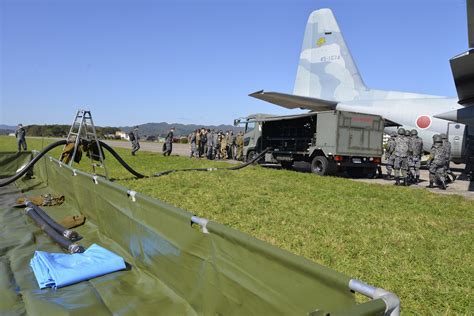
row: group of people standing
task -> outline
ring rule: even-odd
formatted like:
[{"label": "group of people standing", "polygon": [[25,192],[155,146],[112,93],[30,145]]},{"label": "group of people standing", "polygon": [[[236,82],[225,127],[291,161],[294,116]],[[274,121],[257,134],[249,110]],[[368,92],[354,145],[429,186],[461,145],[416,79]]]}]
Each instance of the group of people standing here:
[{"label": "group of people standing", "polygon": [[[387,179],[395,179],[395,185],[402,185],[407,186],[411,184],[418,184],[420,181],[420,176],[421,158],[423,154],[423,140],[419,137],[416,128],[410,131],[400,127],[397,132],[392,132],[387,143],[386,152],[386,159]],[[451,146],[446,134],[437,134],[433,136],[433,144],[428,162],[429,172],[429,188],[436,186],[445,191],[447,181],[455,181],[456,177],[449,169],[449,164],[451,156]],[[394,170],[394,176],[391,175]],[[452,176],[451,180],[448,175]]]},{"label": "group of people standing", "polygon": [[205,157],[210,160],[215,159],[229,159],[242,160],[243,156],[243,147],[244,143],[243,138],[243,133],[239,132],[235,137],[232,131],[226,131],[225,134],[222,130],[218,131],[202,128],[194,130],[188,137],[188,141],[190,145],[190,157],[200,158]]}]

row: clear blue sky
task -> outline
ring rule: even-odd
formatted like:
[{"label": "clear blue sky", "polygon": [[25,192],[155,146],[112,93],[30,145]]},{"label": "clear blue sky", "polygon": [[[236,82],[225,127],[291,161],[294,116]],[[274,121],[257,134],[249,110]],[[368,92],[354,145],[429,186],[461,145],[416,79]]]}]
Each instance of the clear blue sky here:
[{"label": "clear blue sky", "polygon": [[223,0],[127,1],[98,0],[94,1],[1,0],[1,32],[0,123],[14,125],[18,123],[37,124],[70,123],[78,107],[91,109],[96,124],[118,126],[155,122],[211,124],[232,123],[234,118],[258,112],[281,114],[288,110],[248,97],[249,93],[262,89],[292,93],[306,21],[312,10],[327,7],[333,9],[350,50],[368,87],[452,96],[456,95],[448,59],[467,49],[466,0],[334,0],[328,1],[282,0],[227,1]]}]

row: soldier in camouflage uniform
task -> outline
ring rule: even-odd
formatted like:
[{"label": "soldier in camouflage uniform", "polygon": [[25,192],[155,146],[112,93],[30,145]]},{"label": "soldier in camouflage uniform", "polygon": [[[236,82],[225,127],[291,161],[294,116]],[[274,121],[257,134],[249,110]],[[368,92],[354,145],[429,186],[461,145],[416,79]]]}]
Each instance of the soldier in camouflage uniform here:
[{"label": "soldier in camouflage uniform", "polygon": [[195,157],[196,153],[196,136],[197,130],[191,133],[188,139],[189,139],[190,147],[191,147],[190,158],[191,158]]},{"label": "soldier in camouflage uniform", "polygon": [[446,190],[445,172],[446,158],[445,152],[444,152],[442,139],[440,135],[433,135],[433,145],[431,148],[431,152],[430,157],[428,161],[429,171],[429,180],[430,182],[428,188],[433,188],[435,183],[439,184],[439,189]]},{"label": "soldier in camouflage uniform", "polygon": [[197,158],[201,158],[200,152],[199,150],[201,147],[201,133],[200,129],[197,129],[196,132],[196,156]]},{"label": "soldier in camouflage uniform", "polygon": [[417,184],[419,183],[420,173],[421,161],[421,157],[423,153],[423,140],[418,135],[418,133],[416,129],[411,130],[411,135],[412,157],[412,161],[410,169],[410,172],[415,180],[414,183]]},{"label": "soldier in camouflage uniform", "polygon": [[221,136],[220,147],[220,151],[221,159],[226,159],[228,158],[227,153],[228,147],[227,149],[228,142],[227,144],[228,134],[226,135],[222,134]]},{"label": "soldier in camouflage uniform", "polygon": [[408,166],[407,179],[407,183],[410,184],[415,182],[411,172],[410,171],[414,166],[412,148],[413,144],[410,130],[406,129],[405,132],[405,139],[406,137],[408,144],[409,142],[409,150],[407,158]]},{"label": "soldier in camouflage uniform", "polygon": [[410,142],[405,135],[405,128],[399,128],[397,137],[395,141],[395,153],[394,151],[395,157],[394,161],[395,179],[395,185],[400,185],[400,174],[402,178],[402,185],[408,186],[407,178],[408,164],[408,157],[411,150],[410,146]]},{"label": "soldier in camouflage uniform", "polygon": [[214,141],[214,130],[209,130],[208,128],[207,139],[207,159],[211,160],[214,159],[214,146],[215,148]]},{"label": "soldier in camouflage uniform", "polygon": [[389,180],[393,179],[392,172],[393,171],[395,155],[394,156],[395,148],[395,140],[397,136],[397,132],[391,132],[389,140],[388,138],[385,154],[386,161],[387,179]]},{"label": "soldier in camouflage uniform", "polygon": [[[442,133],[440,135],[442,139],[443,143],[443,148],[445,155],[446,163],[445,170],[446,174],[451,176],[453,182],[457,179],[456,175],[450,170],[451,152],[451,144],[446,134]],[[451,180],[450,178],[446,176],[446,180],[447,179],[449,183]]]},{"label": "soldier in camouflage uniform", "polygon": [[236,148],[237,146],[236,160],[242,160],[243,156],[243,144],[244,146],[243,137],[243,133],[241,132],[239,132],[236,137]]}]

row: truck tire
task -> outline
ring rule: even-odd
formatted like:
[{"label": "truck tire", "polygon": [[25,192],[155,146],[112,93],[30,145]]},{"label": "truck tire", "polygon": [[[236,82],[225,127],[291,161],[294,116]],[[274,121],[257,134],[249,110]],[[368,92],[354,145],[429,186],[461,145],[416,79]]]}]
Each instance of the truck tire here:
[{"label": "truck tire", "polygon": [[250,150],[247,154],[246,161],[247,162],[252,160],[256,156],[256,152],[254,150]]},{"label": "truck tire", "polygon": [[328,174],[329,168],[329,163],[327,158],[323,156],[317,156],[313,158],[311,165],[311,171],[316,174],[323,176]]},{"label": "truck tire", "polygon": [[291,161],[280,161],[280,166],[281,164],[282,169],[292,169],[293,165],[293,162]]}]

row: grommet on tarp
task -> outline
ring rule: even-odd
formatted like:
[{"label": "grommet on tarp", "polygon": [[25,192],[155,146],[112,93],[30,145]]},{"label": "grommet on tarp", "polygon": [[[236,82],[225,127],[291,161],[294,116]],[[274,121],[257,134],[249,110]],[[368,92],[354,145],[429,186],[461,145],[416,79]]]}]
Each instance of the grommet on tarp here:
[{"label": "grommet on tarp", "polygon": [[196,223],[197,224],[202,228],[202,232],[206,234],[210,233],[209,232],[207,228],[207,223],[208,225],[209,220],[205,218],[201,218],[196,216],[192,216],[191,219],[192,223]]},{"label": "grommet on tarp", "polygon": [[61,166],[62,168],[63,163],[60,161],[58,163],[60,168]]},{"label": "grommet on tarp", "polygon": [[75,169],[73,169],[73,176],[77,176],[77,173]]},{"label": "grommet on tarp", "polygon": [[100,183],[98,181],[98,177],[95,175],[92,177],[95,184],[96,184]]},{"label": "grommet on tarp", "polygon": [[136,196],[137,192],[132,190],[128,190],[127,192],[127,196],[130,197],[133,202],[137,201],[136,200]]}]

